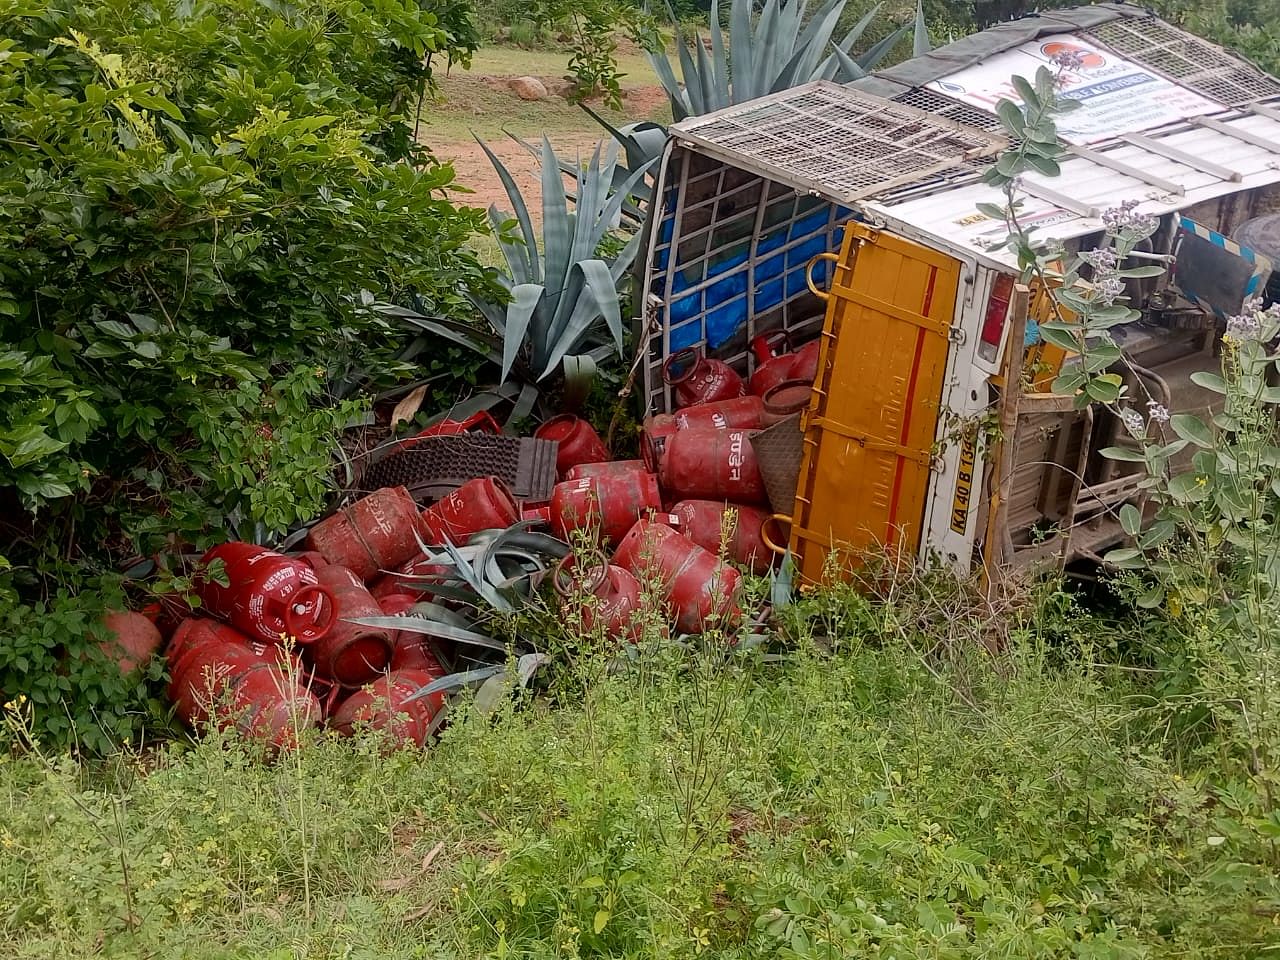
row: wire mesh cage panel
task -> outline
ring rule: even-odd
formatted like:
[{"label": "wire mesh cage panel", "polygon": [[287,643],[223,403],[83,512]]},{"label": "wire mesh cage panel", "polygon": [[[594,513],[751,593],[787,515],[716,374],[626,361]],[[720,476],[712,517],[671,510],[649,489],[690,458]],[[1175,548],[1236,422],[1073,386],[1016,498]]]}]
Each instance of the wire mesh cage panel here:
[{"label": "wire mesh cage panel", "polygon": [[696,143],[706,152],[752,168],[765,177],[845,203],[869,197],[952,167],[963,167],[973,157],[993,154],[1005,144],[1004,138],[915,108],[837,84],[818,81],[679,124],[673,133],[680,141]]},{"label": "wire mesh cage panel", "polygon": [[[669,413],[675,406],[672,392],[661,376],[664,363],[671,354],[691,346],[729,363],[745,376],[752,371],[749,342],[760,334],[784,329],[792,335],[796,346],[818,335],[822,326],[825,305],[807,289],[806,268],[816,255],[840,249],[843,222],[852,215],[849,209],[819,197],[798,194],[792,187],[677,146],[668,161],[658,231],[647,279],[647,320],[653,333],[647,350],[643,380],[648,411]],[[819,288],[827,285],[829,261],[816,262],[812,276]]]},{"label": "wire mesh cage panel", "polygon": [[892,98],[894,102],[901,103],[953,122],[994,133],[1002,133],[1002,124],[996,115],[967,104],[939,92],[923,87],[915,87]]},{"label": "wire mesh cage panel", "polygon": [[1226,105],[1237,107],[1280,94],[1280,83],[1251,65],[1215,45],[1153,17],[1131,17],[1104,23],[1081,34],[1113,49],[1124,57],[1176,81],[1181,85]]}]

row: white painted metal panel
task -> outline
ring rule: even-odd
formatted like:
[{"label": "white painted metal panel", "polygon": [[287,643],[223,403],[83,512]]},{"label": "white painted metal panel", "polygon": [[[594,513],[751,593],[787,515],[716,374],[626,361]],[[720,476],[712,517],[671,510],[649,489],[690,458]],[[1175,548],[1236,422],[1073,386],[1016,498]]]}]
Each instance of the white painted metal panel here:
[{"label": "white painted metal panel", "polygon": [[[1100,211],[1137,199],[1140,212],[1158,215],[1187,208],[1203,201],[1280,182],[1280,122],[1267,117],[1252,115],[1221,119],[1226,126],[1275,143],[1274,151],[1215,129],[1194,126],[1156,135],[1160,141],[1241,173],[1240,182],[1227,181],[1127,143],[1113,151],[1116,158],[1183,186],[1182,196],[1164,193],[1157,187],[1081,157],[1071,157],[1062,163],[1061,175],[1055,178],[1029,174],[1023,179],[1033,190],[1038,186]],[[936,236],[981,255],[984,261],[1012,266],[1016,260],[1010,251],[990,248],[1006,234],[1003,225],[976,212],[979,202],[1003,204],[1003,192],[980,183],[972,183],[897,203],[868,201],[864,206],[891,223],[905,228],[910,237]],[[1028,224],[1042,226],[1040,237],[1064,240],[1102,230],[1101,220],[1095,216],[1081,216],[1045,200],[1029,198],[1022,215]]]}]

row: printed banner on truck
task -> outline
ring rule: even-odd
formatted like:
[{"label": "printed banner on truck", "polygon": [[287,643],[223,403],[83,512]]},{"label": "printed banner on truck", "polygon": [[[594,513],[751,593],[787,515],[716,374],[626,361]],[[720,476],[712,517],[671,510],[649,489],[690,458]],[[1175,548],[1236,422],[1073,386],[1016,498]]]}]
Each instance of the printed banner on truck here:
[{"label": "printed banner on truck", "polygon": [[[1020,75],[1031,81],[1041,65],[1061,75],[1060,88],[1063,95],[1081,102],[1081,108],[1054,118],[1061,136],[1070,143],[1081,145],[1095,143],[1123,133],[1147,130],[1194,116],[1217,112],[1224,106],[1156,75],[1145,68],[1069,34],[1047,36],[1006,51],[926,86],[949,96],[992,112],[1000,98],[1022,103],[1011,83],[1011,76]],[[1062,70],[1052,59],[1062,54],[1075,54],[1082,64],[1078,69]]]}]

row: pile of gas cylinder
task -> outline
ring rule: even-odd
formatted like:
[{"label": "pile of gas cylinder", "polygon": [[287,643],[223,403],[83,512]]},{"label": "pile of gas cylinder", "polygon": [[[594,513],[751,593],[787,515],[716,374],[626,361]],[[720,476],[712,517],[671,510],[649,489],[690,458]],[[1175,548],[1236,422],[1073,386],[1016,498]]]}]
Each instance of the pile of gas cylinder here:
[{"label": "pile of gas cylinder", "polygon": [[[289,555],[238,541],[215,546],[201,558],[197,609],[160,609],[116,621],[111,628],[133,667],[168,636],[169,697],[186,725],[230,727],[277,748],[294,745],[300,729],[323,723],[344,734],[365,723],[385,730],[400,742],[424,745],[434,729],[446,695],[422,690],[446,675],[427,635],[386,627],[386,618],[410,615],[421,602],[433,599],[433,582],[455,577],[439,548],[464,546],[474,537],[521,524],[545,527],[564,544],[595,544],[576,556],[567,546],[550,579],[559,604],[575,606],[566,620],[625,643],[641,638],[641,582],[651,584],[665,602],[670,626],[682,634],[697,634],[714,625],[731,631],[739,618],[740,568],[766,572],[775,554],[765,542],[772,516],[750,436],[807,405],[817,364],[817,343],[776,356],[768,340],[755,343],[758,364],[748,383],[726,364],[690,351],[672,356],[664,372],[680,404],[674,414],[650,416],[642,426],[641,459],[614,461],[593,427],[571,414],[541,424],[534,436],[557,442],[557,482],[545,503],[518,502],[498,477],[474,478],[423,509],[405,487],[380,488],[312,525],[301,550]],[[486,418],[442,422],[400,444],[492,426]]]}]

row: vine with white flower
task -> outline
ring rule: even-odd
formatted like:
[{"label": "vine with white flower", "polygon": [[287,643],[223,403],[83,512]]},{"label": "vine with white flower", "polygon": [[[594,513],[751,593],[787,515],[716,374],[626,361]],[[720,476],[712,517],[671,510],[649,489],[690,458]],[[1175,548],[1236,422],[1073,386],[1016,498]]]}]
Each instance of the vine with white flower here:
[{"label": "vine with white flower", "polygon": [[[1075,356],[1054,378],[1052,391],[1073,396],[1078,408],[1097,404],[1119,419],[1134,444],[1102,449],[1103,457],[1142,465],[1146,510],[1128,502],[1114,512],[1130,543],[1105,555],[1108,565],[1120,571],[1118,583],[1140,608],[1160,611],[1185,645],[1180,653],[1198,684],[1198,695],[1215,720],[1238,725],[1255,771],[1276,770],[1275,758],[1266,757],[1267,745],[1280,742],[1276,656],[1280,638],[1280,408],[1280,358],[1275,346],[1280,334],[1280,305],[1245,304],[1242,314],[1229,320],[1222,340],[1221,372],[1195,372],[1193,383],[1220,396],[1221,411],[1213,415],[1173,414],[1154,396],[1131,397],[1122,370],[1145,392],[1144,379],[1116,343],[1111,330],[1141,318],[1126,296],[1127,281],[1163,275],[1167,258],[1141,252],[1137,247],[1159,229],[1159,221],[1138,211],[1136,200],[1103,213],[1104,241],[1099,248],[1067,256],[1060,245],[1039,242],[1021,222],[1023,174],[1057,175],[1063,151],[1053,117],[1079,105],[1059,93],[1063,75],[1080,65],[1068,55],[1055,59],[1057,73],[1042,67],[1033,82],[1013,77],[1023,105],[1001,100],[996,112],[1015,143],[987,172],[984,179],[1004,192],[1004,204],[979,204],[980,211],[1007,224],[1006,247],[1015,254],[1025,282],[1036,282],[1051,299],[1053,318],[1039,325],[1040,337]],[[1194,448],[1189,470],[1180,465],[1188,448]]]}]

